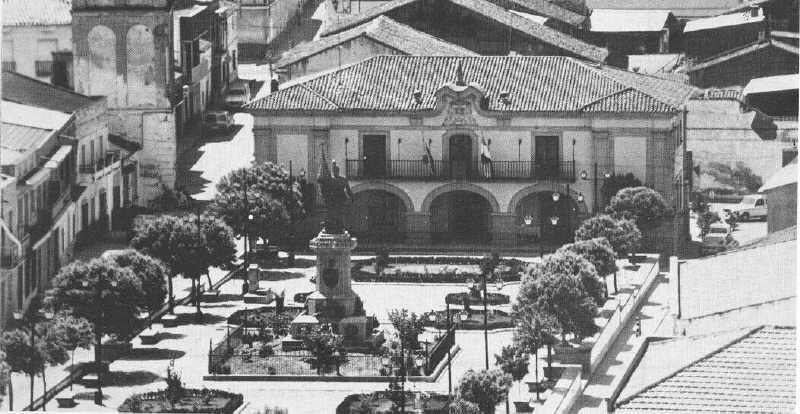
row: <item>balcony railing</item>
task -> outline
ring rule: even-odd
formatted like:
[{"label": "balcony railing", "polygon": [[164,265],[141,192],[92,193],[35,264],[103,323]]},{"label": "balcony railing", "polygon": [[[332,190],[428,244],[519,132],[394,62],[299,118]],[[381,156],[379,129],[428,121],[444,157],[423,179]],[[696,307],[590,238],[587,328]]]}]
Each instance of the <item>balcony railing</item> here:
[{"label": "balcony railing", "polygon": [[0,251],[0,267],[7,269],[13,268],[17,266],[20,262],[22,258],[19,249],[15,246],[11,247],[3,247]]},{"label": "balcony railing", "polygon": [[15,72],[16,70],[16,62],[14,61],[3,61],[2,64],[2,70],[4,71]]},{"label": "balcony railing", "polygon": [[41,77],[51,76],[53,72],[53,61],[35,61],[35,68],[36,76]]},{"label": "balcony railing", "polygon": [[105,156],[97,160],[96,162],[88,164],[83,164],[79,166],[79,172],[86,174],[95,174],[103,171],[107,168],[113,165],[115,162],[120,161],[120,151],[116,150],[114,151],[108,151]]},{"label": "balcony railing", "polygon": [[552,162],[538,163],[531,161],[495,161],[486,164],[479,162],[465,162],[438,160],[431,161],[413,160],[390,160],[385,163],[374,163],[367,160],[347,160],[345,171],[347,177],[356,179],[375,178],[383,178],[417,180],[456,180],[465,179],[479,181],[547,180],[568,181],[574,181],[575,173],[573,162],[556,161]]}]

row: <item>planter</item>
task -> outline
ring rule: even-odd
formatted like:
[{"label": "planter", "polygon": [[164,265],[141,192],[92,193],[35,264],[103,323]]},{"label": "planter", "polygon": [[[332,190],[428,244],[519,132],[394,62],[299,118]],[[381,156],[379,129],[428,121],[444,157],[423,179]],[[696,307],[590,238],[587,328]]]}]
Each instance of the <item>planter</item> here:
[{"label": "planter", "polygon": [[514,401],[513,403],[515,408],[515,412],[520,413],[530,413],[534,411],[532,407],[530,407],[530,405],[529,401]]},{"label": "planter", "polygon": [[151,328],[142,332],[139,336],[142,345],[151,345],[156,344],[159,340],[159,332],[156,330]]},{"label": "planter", "polygon": [[56,400],[59,408],[72,408],[76,406],[77,404],[74,399],[74,397],[57,397]]},{"label": "planter", "polygon": [[177,315],[171,314],[167,314],[163,316],[162,316],[160,320],[162,324],[165,328],[169,328],[178,326],[178,320]]},{"label": "planter", "polygon": [[204,302],[216,302],[219,300],[220,292],[219,290],[209,290],[204,292],[203,292],[201,296],[201,301]]}]

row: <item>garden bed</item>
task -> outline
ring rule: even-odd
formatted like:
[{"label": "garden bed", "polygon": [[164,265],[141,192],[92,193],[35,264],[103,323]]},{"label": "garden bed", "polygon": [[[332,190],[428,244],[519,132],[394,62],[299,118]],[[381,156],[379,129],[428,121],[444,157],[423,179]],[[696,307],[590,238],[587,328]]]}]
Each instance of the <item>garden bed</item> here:
[{"label": "garden bed", "polygon": [[[478,310],[472,310],[466,320],[462,321],[460,317],[461,311],[450,310],[451,316],[452,326],[457,329],[464,330],[480,330],[484,329],[484,322],[483,309]],[[487,328],[490,330],[495,329],[510,328],[514,326],[512,318],[508,313],[502,311],[490,309],[487,321]],[[423,326],[430,327],[444,331],[447,327],[447,320],[446,311],[435,311],[433,312],[428,312],[422,315]],[[435,321],[430,321],[429,315],[432,313],[436,315]]]},{"label": "garden bed", "polygon": [[[402,256],[389,258],[387,268],[381,272],[376,271],[375,259],[370,259],[355,261],[351,271],[353,280],[361,282],[394,282],[417,283],[464,283],[471,279],[476,280],[481,277],[480,266],[482,258],[447,256]],[[500,259],[495,273],[505,281],[519,281],[522,273],[527,266],[525,262],[514,259]]]},{"label": "garden bed", "polygon": [[182,397],[174,403],[169,402],[165,390],[133,395],[124,401],[118,408],[118,412],[165,413],[197,413],[232,414],[243,402],[243,395],[218,390],[200,389],[184,389]]},{"label": "garden bed", "polygon": [[[399,405],[394,401],[402,401],[404,396],[405,403],[405,412],[416,412],[414,405],[419,393],[407,392],[403,395],[398,392],[384,391],[379,391],[369,394],[352,394],[346,397],[336,408],[336,414],[348,414],[356,412],[361,413],[382,413],[397,412],[401,411]],[[422,403],[422,413],[427,414],[448,414],[450,399],[447,395],[426,393],[420,395]]]},{"label": "garden bed", "polygon": [[[454,305],[463,305],[468,300],[471,306],[483,306],[483,300],[481,296],[474,296],[467,292],[461,292],[459,293],[451,293],[447,294],[445,300],[447,304]],[[499,293],[493,293],[491,292],[487,294],[487,305],[492,306],[510,304],[510,297],[507,295]]]},{"label": "garden bed", "polygon": [[274,307],[260,307],[262,308],[239,310],[233,313],[227,320],[228,324],[244,326],[250,328],[271,328],[277,336],[285,336],[288,332],[289,327],[292,321],[302,312],[302,308],[291,308],[285,309],[281,314],[276,314]]}]

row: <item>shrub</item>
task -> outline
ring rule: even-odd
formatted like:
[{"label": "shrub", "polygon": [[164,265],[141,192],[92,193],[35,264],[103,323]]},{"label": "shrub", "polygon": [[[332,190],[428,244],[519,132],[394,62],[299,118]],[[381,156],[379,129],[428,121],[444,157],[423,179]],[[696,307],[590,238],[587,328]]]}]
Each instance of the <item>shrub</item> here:
[{"label": "shrub", "polygon": [[603,214],[592,217],[582,222],[575,233],[575,241],[591,240],[592,239],[602,237],[606,239],[618,256],[623,257],[635,253],[639,246],[641,241],[642,235],[635,223],[630,220],[624,219],[616,219],[609,215]]},{"label": "shrub", "polygon": [[458,397],[477,405],[483,414],[491,414],[495,412],[495,408],[497,404],[505,399],[512,382],[511,376],[496,369],[490,370],[474,371],[470,369],[464,375],[461,379],[458,388]]},{"label": "shrub", "polygon": [[168,401],[172,404],[178,403],[184,394],[184,389],[180,374],[174,369],[174,360],[172,360],[167,370],[167,376],[165,380],[167,385],[165,396]]},{"label": "shrub", "polygon": [[268,357],[274,355],[275,352],[273,347],[269,344],[268,343],[263,343],[258,351],[259,356],[262,357]]},{"label": "shrub", "polygon": [[624,218],[634,220],[638,228],[645,230],[653,229],[659,226],[663,219],[671,216],[673,212],[670,207],[668,207],[661,194],[650,188],[641,186],[639,187],[630,187],[622,189],[611,199],[610,203],[606,209],[606,213],[610,214],[618,218]]},{"label": "shrub", "polygon": [[604,180],[603,184],[601,188],[601,192],[604,202],[610,201],[621,189],[629,187],[637,187],[642,186],[642,182],[631,173],[620,175],[615,174]]}]

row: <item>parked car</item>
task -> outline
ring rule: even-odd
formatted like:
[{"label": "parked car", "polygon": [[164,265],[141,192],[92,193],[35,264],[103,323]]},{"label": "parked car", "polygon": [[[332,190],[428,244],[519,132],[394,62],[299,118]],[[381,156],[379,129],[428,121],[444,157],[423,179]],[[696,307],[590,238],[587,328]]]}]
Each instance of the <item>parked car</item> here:
[{"label": "parked car", "polygon": [[251,98],[249,84],[244,81],[237,81],[230,84],[225,99],[225,105],[230,108],[239,108],[249,102]]},{"label": "parked car", "polygon": [[760,194],[756,194],[752,195],[745,195],[741,202],[731,207],[730,210],[735,214],[736,214],[740,221],[746,221],[754,219],[767,219],[767,204],[765,196]]},{"label": "parked car", "polygon": [[723,223],[715,223],[710,226],[708,233],[703,238],[702,242],[705,247],[725,247],[734,241],[730,231],[730,227]]},{"label": "parked car", "polygon": [[208,111],[204,117],[203,124],[204,131],[227,132],[233,124],[232,116],[228,111],[220,110],[215,110],[211,111]]}]

